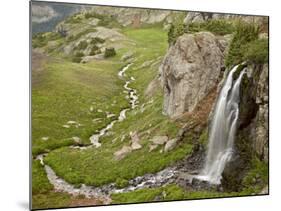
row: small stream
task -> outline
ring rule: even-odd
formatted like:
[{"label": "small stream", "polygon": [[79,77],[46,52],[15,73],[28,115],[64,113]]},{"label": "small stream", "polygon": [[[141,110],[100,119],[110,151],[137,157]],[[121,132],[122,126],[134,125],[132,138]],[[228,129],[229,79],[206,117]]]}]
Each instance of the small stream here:
[{"label": "small stream", "polygon": [[[135,80],[132,76],[130,79],[126,81],[124,86],[123,86],[125,90],[128,94],[129,101],[131,106],[131,108],[122,109],[119,115],[118,122],[123,121],[125,118],[126,120],[126,112],[131,109],[133,109],[137,106],[138,100],[137,92],[135,89],[131,88],[128,86],[131,82]],[[114,125],[117,121],[117,120],[113,120],[104,128],[100,130],[101,131],[97,134],[93,134],[90,138],[90,140],[93,146],[94,146],[97,148],[101,146],[101,143],[99,142],[99,138],[105,135]],[[129,63],[118,72],[118,76],[121,78],[125,78],[125,73],[132,64],[133,63]]]},{"label": "small stream", "polygon": [[104,204],[108,204],[112,202],[111,201],[110,194],[117,193],[123,193],[145,188],[161,187],[165,184],[169,184],[174,182],[174,178],[177,172],[176,168],[169,167],[155,174],[146,174],[143,176],[139,176],[135,178],[128,181],[128,186],[124,188],[117,188],[114,183],[107,184],[99,187],[89,186],[83,184],[79,187],[75,187],[74,185],[70,184],[61,178],[58,177],[54,171],[50,166],[44,164],[43,155],[40,155],[36,157],[39,159],[41,163],[44,167],[48,178],[50,182],[54,187],[56,191],[66,192],[74,196],[83,195],[88,198],[92,198],[93,197],[102,200]]},{"label": "small stream", "polygon": [[[63,179],[57,176],[53,169],[49,166],[44,163],[44,157],[48,154],[40,154],[35,158],[44,166],[48,179],[53,186],[56,191],[60,191],[68,193],[75,196],[82,195],[88,198],[94,197],[100,199],[105,204],[111,203],[110,194],[115,193],[120,193],[132,191],[139,189],[146,188],[157,187],[174,182],[174,178],[177,172],[176,168],[169,167],[157,173],[153,174],[146,174],[142,176],[137,177],[128,181],[128,186],[124,188],[117,188],[115,184],[112,183],[98,187],[90,186],[83,184],[79,187],[70,184]],[[127,93],[131,108],[127,108],[122,110],[119,115],[118,120],[114,120],[109,123],[105,128],[101,129],[99,133],[93,134],[90,138],[92,145],[88,146],[71,146],[72,148],[79,149],[83,150],[93,146],[97,148],[102,146],[100,142],[99,143],[99,138],[103,136],[113,127],[115,123],[122,121],[126,119],[126,113],[128,110],[132,110],[137,107],[138,103],[138,99],[137,92],[135,89],[129,87],[130,83],[136,80],[131,76],[125,83],[124,88]],[[118,76],[124,79],[126,71],[132,64],[128,64],[119,71]]]}]

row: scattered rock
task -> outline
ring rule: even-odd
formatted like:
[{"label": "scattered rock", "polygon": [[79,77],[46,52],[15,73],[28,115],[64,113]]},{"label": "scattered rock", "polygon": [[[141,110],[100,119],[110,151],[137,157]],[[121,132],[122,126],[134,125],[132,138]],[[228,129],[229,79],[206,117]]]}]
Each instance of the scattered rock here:
[{"label": "scattered rock", "polygon": [[166,136],[154,136],[151,140],[152,143],[153,141],[153,144],[157,145],[161,145],[165,144],[168,140],[168,137]]},{"label": "scattered rock", "polygon": [[174,138],[176,139],[172,139],[168,141],[165,145],[164,150],[165,152],[172,151],[170,150],[174,149],[178,142],[178,139]]},{"label": "scattered rock", "polygon": [[100,109],[98,109],[97,112],[102,113],[100,112],[104,112]]},{"label": "scattered rock", "polygon": [[131,146],[132,149],[135,150],[140,149],[143,147],[137,142],[133,142]]},{"label": "scattered rock", "polygon": [[115,114],[107,114],[107,118],[110,118],[116,116]]},{"label": "scattered rock", "polygon": [[81,143],[81,139],[78,137],[72,137],[72,139],[73,139],[75,143],[80,144]]},{"label": "scattered rock", "polygon": [[259,194],[263,194],[261,195],[265,194],[269,194],[269,187],[267,184],[261,191]]},{"label": "scattered rock", "polygon": [[42,137],[41,140],[46,141],[50,138],[48,137]]},{"label": "scattered rock", "polygon": [[139,142],[140,140],[138,135],[136,131],[134,132],[130,132],[131,141],[132,141],[131,147],[134,151],[135,150],[142,148],[142,147]]},{"label": "scattered rock", "polygon": [[190,184],[192,184],[192,182],[194,177],[195,176],[185,172],[183,172],[179,174],[178,179],[181,180],[182,180]]},{"label": "scattered rock", "polygon": [[122,142],[125,140],[126,136],[127,135],[122,135],[121,139],[121,143]]},{"label": "scattered rock", "polygon": [[91,106],[90,109],[91,113],[94,109],[93,106]]},{"label": "scattered rock", "polygon": [[151,144],[153,145],[149,145],[149,152],[153,151],[154,150],[159,146],[157,145]]},{"label": "scattered rock", "polygon": [[66,128],[70,128],[70,126],[68,125],[63,125],[62,127]]},{"label": "scattered rock", "polygon": [[131,152],[132,152],[132,148],[128,146],[124,146],[119,150],[114,153],[114,155],[116,160],[120,160],[124,158],[124,157]]},{"label": "scattered rock", "polygon": [[68,124],[78,124],[76,123],[78,122],[74,121],[71,120],[66,123]]},{"label": "scattered rock", "polygon": [[141,141],[140,140],[136,131],[132,132],[130,132],[130,135],[132,143],[137,142]]},{"label": "scattered rock", "polygon": [[99,122],[103,119],[101,118],[95,118],[97,119],[93,119],[92,122]]}]

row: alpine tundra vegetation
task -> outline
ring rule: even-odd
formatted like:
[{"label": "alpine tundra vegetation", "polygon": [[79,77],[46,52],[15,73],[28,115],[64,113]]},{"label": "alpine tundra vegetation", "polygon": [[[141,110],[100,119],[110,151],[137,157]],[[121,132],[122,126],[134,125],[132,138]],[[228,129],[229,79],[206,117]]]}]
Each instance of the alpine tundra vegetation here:
[{"label": "alpine tundra vegetation", "polygon": [[268,17],[146,9],[36,2],[32,1],[32,189],[32,209],[37,209],[112,204],[224,197],[268,194],[268,111],[269,107],[268,84],[269,71],[268,66]]}]

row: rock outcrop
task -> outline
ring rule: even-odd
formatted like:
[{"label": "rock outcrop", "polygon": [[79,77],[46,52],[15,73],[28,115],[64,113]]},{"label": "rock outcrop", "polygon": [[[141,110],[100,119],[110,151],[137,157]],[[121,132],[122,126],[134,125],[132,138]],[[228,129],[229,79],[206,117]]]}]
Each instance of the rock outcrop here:
[{"label": "rock outcrop", "polygon": [[260,26],[262,26],[267,21],[268,23],[268,19],[266,17],[260,16],[250,16],[246,15],[230,14],[220,14],[216,13],[200,12],[188,12],[184,20],[184,23],[187,25],[191,23],[201,23],[205,21],[212,20],[224,19],[229,20],[239,20],[250,23],[255,23]]},{"label": "rock outcrop", "polygon": [[138,9],[133,10],[129,8],[108,7],[102,6],[94,6],[92,9],[94,12],[103,15],[107,15],[110,13],[111,17],[114,17],[120,24],[124,26],[133,25],[137,26],[143,24],[141,23],[151,24],[158,23],[164,21],[167,17],[171,15],[172,11],[158,10]]},{"label": "rock outcrop", "polygon": [[221,45],[221,42],[212,33],[206,32],[201,32],[193,34],[185,34],[179,37],[174,45],[170,47],[160,67],[161,80],[164,91],[164,102],[163,113],[171,117],[177,116],[182,114],[185,112],[192,112],[198,102],[204,98],[210,91],[213,88],[217,85],[221,72],[224,67],[224,49],[226,46]]}]

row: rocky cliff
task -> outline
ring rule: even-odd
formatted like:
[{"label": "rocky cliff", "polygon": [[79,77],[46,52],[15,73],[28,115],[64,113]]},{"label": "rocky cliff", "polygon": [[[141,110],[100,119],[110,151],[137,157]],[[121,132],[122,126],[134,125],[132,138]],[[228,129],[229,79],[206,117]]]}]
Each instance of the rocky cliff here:
[{"label": "rocky cliff", "polygon": [[224,50],[226,46],[223,38],[219,39],[211,33],[207,32],[200,32],[193,34],[185,34],[179,37],[176,42],[175,45],[171,46],[160,67],[161,78],[164,91],[164,99],[163,112],[172,117],[180,115],[186,112],[192,112],[196,106],[198,102],[202,100],[218,83],[221,71],[224,67]]},{"label": "rocky cliff", "polygon": [[173,12],[172,11],[158,10],[139,9],[135,9],[133,10],[129,8],[108,7],[100,6],[94,6],[90,11],[103,15],[108,15],[109,12],[111,16],[111,17],[117,20],[120,24],[124,26],[133,25],[138,26],[142,24],[152,24],[161,22],[167,19],[167,22]]}]

